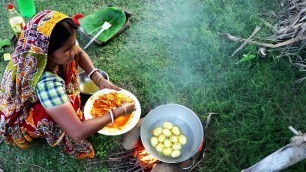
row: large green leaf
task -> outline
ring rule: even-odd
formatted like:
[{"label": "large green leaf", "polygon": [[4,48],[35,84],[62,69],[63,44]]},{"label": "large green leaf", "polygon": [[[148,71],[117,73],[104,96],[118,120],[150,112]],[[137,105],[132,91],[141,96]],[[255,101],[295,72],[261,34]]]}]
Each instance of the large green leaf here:
[{"label": "large green leaf", "polygon": [[2,48],[2,47],[11,45],[11,43],[9,39],[2,39],[4,40],[0,39],[0,48]]},{"label": "large green leaf", "polygon": [[84,17],[79,20],[80,24],[83,28],[89,35],[93,36],[98,32],[99,32],[103,23],[107,21],[108,22],[112,25],[109,29],[104,31],[99,35],[97,39],[102,42],[106,42],[107,41],[111,38],[122,28],[126,21],[126,17],[124,11],[116,7],[109,7],[104,9],[103,9]]},{"label": "large green leaf", "polygon": [[243,54],[243,58],[240,59],[236,64],[243,62],[249,61],[255,58],[257,56],[254,54]]}]

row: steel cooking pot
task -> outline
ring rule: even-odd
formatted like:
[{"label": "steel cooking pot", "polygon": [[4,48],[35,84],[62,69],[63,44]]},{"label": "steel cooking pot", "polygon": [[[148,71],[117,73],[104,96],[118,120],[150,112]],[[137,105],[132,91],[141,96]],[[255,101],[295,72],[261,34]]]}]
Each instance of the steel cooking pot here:
[{"label": "steel cooking pot", "polygon": [[[80,92],[83,94],[87,95],[91,95],[99,90],[99,87],[90,79],[85,71],[83,71],[79,73],[80,88]],[[108,75],[105,71],[101,70],[99,70],[99,71],[103,77],[104,79],[109,80],[109,76]],[[91,89],[88,90],[84,87],[86,87],[86,84],[91,84]]]},{"label": "steel cooking pot", "polygon": [[[157,107],[148,113],[144,119],[141,126],[141,140],[146,150],[152,155],[159,160],[165,162],[169,163],[173,163],[182,162],[190,158],[197,152],[200,147],[203,140],[204,131],[200,120],[196,114],[192,111],[186,107],[181,105],[175,104],[168,104],[162,105]],[[176,158],[165,156],[161,153],[157,152],[153,146],[151,145],[150,140],[153,136],[152,131],[154,128],[162,126],[165,121],[169,121],[180,128],[182,133],[186,136],[188,141],[183,147],[181,151],[181,155]]]}]

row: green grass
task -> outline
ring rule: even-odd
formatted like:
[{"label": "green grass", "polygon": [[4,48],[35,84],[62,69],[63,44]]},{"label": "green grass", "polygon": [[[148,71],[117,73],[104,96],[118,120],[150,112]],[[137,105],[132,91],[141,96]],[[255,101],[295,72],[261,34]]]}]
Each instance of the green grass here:
[{"label": "green grass", "polygon": [[[304,123],[306,119],[306,96],[305,83],[298,85],[292,84],[295,80],[303,76],[284,59],[274,60],[272,55],[267,59],[256,58],[250,62],[236,64],[244,53],[256,53],[256,47],[248,46],[233,58],[229,57],[240,44],[234,43],[219,37],[217,32],[227,32],[237,36],[248,37],[257,25],[263,27],[261,20],[263,18],[271,22],[272,18],[265,18],[271,9],[279,10],[278,1],[248,0],[182,0],[171,1],[161,0],[96,1],[92,0],[64,1],[55,0],[51,1],[36,0],[37,10],[54,9],[72,15],[78,13],[87,14],[111,4],[130,10],[133,14],[130,28],[104,47],[90,46],[87,51],[97,66],[109,73],[111,81],[135,94],[141,103],[143,117],[156,106],[167,103],[177,103],[191,108],[201,119],[205,120],[208,112],[215,112],[220,114],[213,116],[208,132],[208,142],[206,158],[198,167],[196,171],[239,171],[252,165],[271,153],[288,143],[293,134],[286,128],[291,125],[302,131],[306,131]],[[79,161],[70,158],[60,152],[59,148],[52,148],[47,145],[44,140],[37,140],[28,150],[23,150],[0,143],[0,167],[7,171],[43,171],[32,165],[38,165],[50,171],[82,171],[86,170],[84,165],[92,160]],[[115,151],[119,146],[120,137],[108,137],[95,134],[91,139],[97,153],[97,159],[101,160],[107,155]],[[10,38],[12,33],[7,20],[6,11],[2,10],[0,14],[0,38]],[[302,161],[284,171],[306,171],[306,162]],[[105,171],[104,164],[98,164],[87,171]],[[80,36],[79,41],[82,46],[86,45],[87,40]],[[6,63],[1,61],[1,75]],[[264,31],[258,35],[265,35]],[[5,51],[12,51],[11,47]]]}]

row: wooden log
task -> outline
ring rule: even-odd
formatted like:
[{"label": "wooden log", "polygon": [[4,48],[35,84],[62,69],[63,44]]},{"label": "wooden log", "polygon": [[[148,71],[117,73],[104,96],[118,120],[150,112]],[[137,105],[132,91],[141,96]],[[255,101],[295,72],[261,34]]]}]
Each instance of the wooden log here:
[{"label": "wooden log", "polygon": [[[253,172],[274,171],[280,171],[302,160],[306,158],[306,146],[305,137],[303,136],[297,136],[293,138],[294,141],[280,149],[273,153],[254,165],[246,169],[242,170],[242,172]],[[294,139],[298,137],[300,137],[298,139]]]},{"label": "wooden log", "polygon": [[140,118],[140,119],[134,128],[128,132],[124,134],[123,135],[122,141],[122,145],[125,150],[130,150],[136,147],[138,142],[140,141],[140,132],[141,126],[143,119],[144,118]]},{"label": "wooden log", "polygon": [[160,162],[150,171],[153,172],[183,172],[183,171],[177,164],[173,164],[169,163]]}]

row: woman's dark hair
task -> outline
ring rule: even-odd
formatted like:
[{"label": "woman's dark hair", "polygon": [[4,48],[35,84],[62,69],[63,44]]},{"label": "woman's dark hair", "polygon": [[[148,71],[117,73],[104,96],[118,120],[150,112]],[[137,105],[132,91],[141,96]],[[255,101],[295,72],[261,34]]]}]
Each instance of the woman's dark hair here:
[{"label": "woman's dark hair", "polygon": [[56,24],[52,31],[50,38],[48,52],[49,56],[51,54],[58,49],[63,46],[64,42],[68,40],[68,39],[74,32],[77,28],[76,24],[74,24],[73,20],[68,18],[69,19],[65,19],[60,22]]}]

